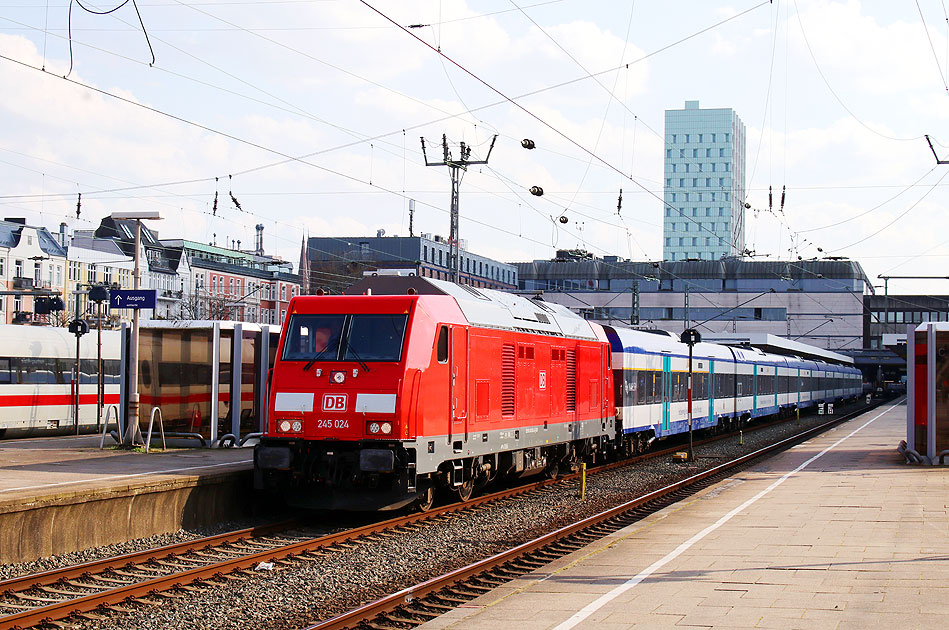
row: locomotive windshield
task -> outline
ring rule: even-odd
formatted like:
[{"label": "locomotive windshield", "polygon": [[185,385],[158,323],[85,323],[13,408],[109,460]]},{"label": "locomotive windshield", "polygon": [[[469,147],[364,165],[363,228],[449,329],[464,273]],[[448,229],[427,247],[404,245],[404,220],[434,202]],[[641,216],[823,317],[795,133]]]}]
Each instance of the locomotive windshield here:
[{"label": "locomotive windshield", "polygon": [[373,314],[346,315],[310,314],[294,314],[290,319],[282,360],[301,361],[354,361],[397,362],[401,360],[402,348],[407,319],[407,315]]}]

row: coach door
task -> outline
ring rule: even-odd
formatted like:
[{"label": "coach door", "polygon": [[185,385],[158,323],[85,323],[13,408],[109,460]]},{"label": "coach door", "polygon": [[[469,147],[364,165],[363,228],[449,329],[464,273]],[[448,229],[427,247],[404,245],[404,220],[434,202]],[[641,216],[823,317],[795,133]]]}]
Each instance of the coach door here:
[{"label": "coach door", "polygon": [[661,395],[662,397],[661,405],[662,411],[662,431],[668,431],[670,426],[670,406],[672,394],[671,369],[671,357],[663,356],[662,361]]},{"label": "coach door", "polygon": [[450,415],[451,421],[450,432],[453,443],[461,439],[467,440],[468,424],[468,357],[467,328],[453,325],[450,329],[450,382],[449,389]]}]

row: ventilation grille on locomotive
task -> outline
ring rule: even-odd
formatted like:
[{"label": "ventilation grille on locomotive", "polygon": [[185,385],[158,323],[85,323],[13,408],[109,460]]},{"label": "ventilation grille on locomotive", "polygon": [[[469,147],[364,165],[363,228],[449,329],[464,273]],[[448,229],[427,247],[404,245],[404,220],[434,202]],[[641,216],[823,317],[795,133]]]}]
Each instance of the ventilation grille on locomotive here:
[{"label": "ventilation grille on locomotive", "polygon": [[501,404],[502,416],[513,416],[515,413],[516,399],[515,378],[516,354],[515,346],[512,344],[503,344],[502,349],[502,363]]},{"label": "ventilation grille on locomotive", "polygon": [[569,412],[576,412],[576,350],[567,350],[566,355],[567,370],[566,373],[566,410]]}]

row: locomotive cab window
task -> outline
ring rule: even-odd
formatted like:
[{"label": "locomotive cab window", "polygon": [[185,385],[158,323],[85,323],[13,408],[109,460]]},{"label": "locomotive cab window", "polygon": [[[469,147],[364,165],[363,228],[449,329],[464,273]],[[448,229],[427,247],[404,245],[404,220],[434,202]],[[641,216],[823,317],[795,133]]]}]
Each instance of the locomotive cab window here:
[{"label": "locomotive cab window", "polygon": [[407,320],[407,315],[371,314],[351,316],[351,323],[344,347],[343,360],[382,361],[399,362],[401,358],[404,334]]},{"label": "locomotive cab window", "polygon": [[294,314],[289,324],[283,355],[283,360],[300,361],[352,361],[399,362],[401,358],[407,319],[405,314],[361,314],[353,315],[331,314]]},{"label": "locomotive cab window", "polygon": [[439,332],[437,343],[437,361],[440,363],[447,363],[448,359],[448,350],[449,346],[448,339],[448,326],[441,326]]},{"label": "locomotive cab window", "polygon": [[314,359],[318,360],[331,361],[337,360],[340,343],[345,322],[346,315],[304,314],[294,314],[291,319],[288,329],[283,356],[284,360],[308,361]]}]

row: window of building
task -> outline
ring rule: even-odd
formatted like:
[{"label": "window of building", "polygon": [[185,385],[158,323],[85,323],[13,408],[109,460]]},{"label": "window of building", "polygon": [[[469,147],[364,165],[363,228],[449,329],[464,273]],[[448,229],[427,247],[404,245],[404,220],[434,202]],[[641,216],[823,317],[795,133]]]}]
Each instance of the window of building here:
[{"label": "window of building", "polygon": [[671,158],[672,156],[672,149],[666,149],[666,158]]},{"label": "window of building", "polygon": [[727,192],[723,193],[723,201],[729,201],[729,194],[730,193]]},{"label": "window of building", "polygon": [[705,216],[707,217],[712,216],[711,213],[711,209],[708,207],[706,207],[705,210]]},{"label": "window of building", "polygon": [[676,173],[677,171],[677,165],[676,163],[672,163],[671,165],[671,169],[673,173]]},{"label": "window of building", "polygon": [[676,144],[677,138],[676,134],[672,134],[671,137],[671,142]]},{"label": "window of building", "polygon": [[710,165],[711,172],[716,172],[716,163],[712,162]]},{"label": "window of building", "polygon": [[[57,286],[61,285],[63,284],[62,277],[62,266],[57,264],[56,275],[56,282]],[[2,275],[2,263],[0,263],[0,275]]]},{"label": "window of building", "polygon": [[724,216],[724,207],[719,207],[718,210],[718,216]]},{"label": "window of building", "polygon": [[[676,193],[671,193],[671,201],[674,202],[676,201]],[[0,269],[0,273],[2,273],[2,269]]]},{"label": "window of building", "polygon": [[671,246],[672,238],[670,237],[666,237],[665,240],[665,246],[667,247]]},{"label": "window of building", "polygon": [[286,285],[281,285],[280,292],[281,296],[281,300],[286,300]]},{"label": "window of building", "polygon": [[692,247],[697,246],[697,237],[692,237],[691,242]]},{"label": "window of building", "polygon": [[684,134],[684,143],[686,143],[686,144],[690,142],[690,134]]},{"label": "window of building", "polygon": [[679,181],[679,187],[685,187],[685,180],[684,178],[680,178]]},{"label": "window of building", "polygon": [[730,172],[730,163],[726,162],[724,164],[724,171],[726,172]]},{"label": "window of building", "polygon": [[713,201],[713,203],[716,199],[716,193],[712,192],[711,194],[710,192],[710,201]]},{"label": "window of building", "polygon": [[724,148],[720,148],[719,153],[719,157],[725,157],[725,150]]},{"label": "window of building", "polygon": [[679,247],[684,246],[685,242],[685,238],[683,237],[679,237],[678,242]]},{"label": "window of building", "polygon": [[671,187],[672,185],[672,180],[671,178],[667,178],[666,181],[666,187]]},{"label": "window of building", "polygon": [[690,193],[683,193],[685,202],[689,202],[690,200]]},{"label": "window of building", "polygon": [[242,281],[243,280],[239,279],[236,282],[236,291],[237,295],[241,295],[242,293],[242,288],[241,290],[242,285]]},{"label": "window of building", "polygon": [[705,246],[707,247],[711,246],[711,239],[710,237],[706,237],[705,240]]},{"label": "window of building", "polygon": [[681,158],[685,158],[685,149],[680,149],[679,152],[679,157]]},{"label": "window of building", "polygon": [[688,222],[687,222],[683,224],[684,226],[684,231],[687,232],[690,230],[690,226]]},{"label": "window of building", "polygon": [[693,187],[697,187],[698,185],[698,178],[693,178],[692,181],[692,185]]},{"label": "window of building", "polygon": [[711,135],[711,142],[716,142],[716,135],[717,134],[713,133]]},{"label": "window of building", "polygon": [[694,217],[698,216],[698,209],[696,208],[692,208],[692,216]]},{"label": "window of building", "polygon": [[233,293],[234,289],[234,278],[229,278],[228,283],[228,293]]},{"label": "window of building", "polygon": [[701,143],[703,142],[703,134],[698,134],[698,142]]},{"label": "window of building", "polygon": [[697,159],[699,151],[698,149],[693,149],[692,153],[692,157]]},{"label": "window of building", "polygon": [[725,133],[724,136],[724,141],[725,143],[729,143],[730,141],[730,133]]},{"label": "window of building", "polygon": [[212,281],[211,285],[212,289],[212,293],[217,291],[217,277],[216,275],[212,275]]},{"label": "window of building", "polygon": [[106,284],[112,284],[112,267],[105,267],[103,275],[103,279]]}]

